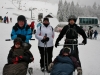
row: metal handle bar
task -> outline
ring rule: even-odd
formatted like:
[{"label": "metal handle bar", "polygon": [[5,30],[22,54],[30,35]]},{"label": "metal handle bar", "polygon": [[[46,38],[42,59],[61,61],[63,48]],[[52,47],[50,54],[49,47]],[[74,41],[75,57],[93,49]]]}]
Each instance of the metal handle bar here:
[{"label": "metal handle bar", "polygon": [[82,43],[78,43],[80,44],[59,44],[58,46],[70,45],[85,45]]},{"label": "metal handle bar", "polygon": [[[12,39],[5,39],[5,41],[12,41]],[[32,40],[36,40],[34,39],[29,39]]]}]

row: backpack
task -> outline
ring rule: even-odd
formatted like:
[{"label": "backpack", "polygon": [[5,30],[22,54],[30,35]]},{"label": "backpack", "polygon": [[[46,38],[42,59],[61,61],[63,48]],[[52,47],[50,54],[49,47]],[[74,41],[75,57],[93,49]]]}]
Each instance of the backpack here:
[{"label": "backpack", "polygon": [[75,26],[72,28],[71,29],[69,25],[68,28],[66,32],[66,39],[77,39],[78,38],[78,34],[76,30],[76,27]]},{"label": "backpack", "polygon": [[[40,27],[40,36],[41,34],[41,25]],[[52,31],[53,33],[53,27],[51,25]]]}]

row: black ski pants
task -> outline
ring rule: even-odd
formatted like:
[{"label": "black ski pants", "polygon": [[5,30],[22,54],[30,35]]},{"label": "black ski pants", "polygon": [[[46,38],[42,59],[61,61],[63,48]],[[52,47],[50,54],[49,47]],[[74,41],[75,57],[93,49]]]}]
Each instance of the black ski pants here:
[{"label": "black ski pants", "polygon": [[[40,67],[43,68],[44,66],[44,62],[47,69],[48,65],[52,62],[53,53],[52,55],[53,51],[53,46],[51,47],[39,47],[38,45],[38,47],[40,54],[41,58],[40,59]],[[45,63],[44,60],[44,54],[45,56]],[[45,51],[45,55],[44,53]]]}]

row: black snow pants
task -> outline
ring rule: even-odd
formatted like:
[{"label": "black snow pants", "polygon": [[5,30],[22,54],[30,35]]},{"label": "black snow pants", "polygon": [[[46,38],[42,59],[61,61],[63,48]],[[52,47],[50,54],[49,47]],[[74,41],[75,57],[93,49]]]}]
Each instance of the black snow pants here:
[{"label": "black snow pants", "polygon": [[[40,53],[41,58],[40,58],[40,66],[42,68],[44,67],[44,63],[45,63],[46,69],[50,63],[52,62],[52,57],[53,57],[53,54],[52,53],[53,53],[53,46],[52,47],[47,47],[47,48],[44,47],[40,47],[38,46],[38,48]],[[44,62],[44,55],[45,55],[45,62]],[[44,51],[45,51],[45,54],[44,54]],[[44,50],[44,49],[46,49]],[[49,61],[47,62],[47,61]],[[47,56],[48,55],[48,56]]]}]

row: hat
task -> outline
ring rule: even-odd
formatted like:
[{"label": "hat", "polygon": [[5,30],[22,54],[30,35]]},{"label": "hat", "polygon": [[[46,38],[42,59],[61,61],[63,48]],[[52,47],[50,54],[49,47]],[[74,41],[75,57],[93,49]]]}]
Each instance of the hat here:
[{"label": "hat", "polygon": [[17,19],[17,21],[24,21],[26,24],[26,19],[24,15],[19,15]]},{"label": "hat", "polygon": [[16,44],[18,44],[22,45],[22,39],[21,38],[17,38],[13,41],[14,45]]},{"label": "hat", "polygon": [[71,54],[71,48],[67,47],[64,47],[62,53],[66,53]]},{"label": "hat", "polygon": [[49,19],[48,18],[44,18],[43,21],[48,21],[49,23]]}]

